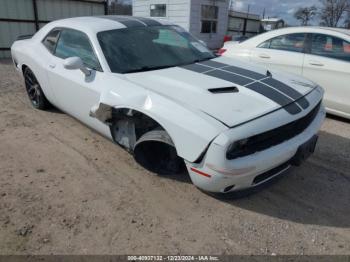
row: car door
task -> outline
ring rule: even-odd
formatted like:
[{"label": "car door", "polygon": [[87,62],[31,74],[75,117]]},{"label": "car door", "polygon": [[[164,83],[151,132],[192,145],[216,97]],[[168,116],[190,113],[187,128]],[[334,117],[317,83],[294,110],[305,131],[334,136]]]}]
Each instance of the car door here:
[{"label": "car door", "polygon": [[303,68],[303,75],[317,83],[325,89],[325,94],[324,99],[326,106],[330,109],[343,112],[350,114],[350,88],[349,84],[350,80],[350,42],[334,36],[323,34],[310,34],[310,49],[305,56]]},{"label": "car door", "polygon": [[[94,106],[98,104],[101,93],[101,86],[99,83],[103,77],[103,73],[100,65],[90,41],[87,35],[81,31],[70,29],[61,29],[60,35],[51,59],[48,66],[48,76],[50,84],[56,97],[58,106],[64,111],[72,115],[86,124],[103,132],[105,131],[102,123],[95,119],[89,116],[90,109]],[[91,70],[91,76],[86,76],[81,70],[69,70],[64,67],[64,60],[70,57],[80,57],[86,67]]]},{"label": "car door", "polygon": [[262,65],[270,69],[275,69],[284,71],[296,74],[302,74],[302,69],[304,57],[305,43],[306,34],[302,33],[292,33],[294,34],[289,34],[278,36],[261,43],[255,48],[252,50],[251,57],[251,61]]}]

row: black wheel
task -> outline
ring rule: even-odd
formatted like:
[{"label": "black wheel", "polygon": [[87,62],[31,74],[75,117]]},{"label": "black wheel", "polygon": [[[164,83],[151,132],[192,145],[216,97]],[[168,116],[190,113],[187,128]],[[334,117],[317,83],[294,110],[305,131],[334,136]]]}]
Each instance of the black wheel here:
[{"label": "black wheel", "polygon": [[177,174],[181,172],[185,169],[184,161],[178,156],[174,145],[166,131],[162,130],[154,130],[146,133],[137,141],[134,150],[134,156],[136,161],[144,167],[152,172],[156,173],[160,175],[166,175]]},{"label": "black wheel", "polygon": [[24,75],[26,91],[31,102],[33,106],[37,109],[44,110],[48,108],[49,108],[50,104],[46,97],[45,96],[33,72],[27,67],[24,70]]}]

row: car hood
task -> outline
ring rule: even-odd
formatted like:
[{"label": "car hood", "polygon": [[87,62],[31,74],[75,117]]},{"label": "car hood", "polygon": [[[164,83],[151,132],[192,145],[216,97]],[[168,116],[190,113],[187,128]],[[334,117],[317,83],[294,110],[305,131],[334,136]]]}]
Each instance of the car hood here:
[{"label": "car hood", "polygon": [[145,72],[125,74],[124,76],[130,81],[152,91],[184,105],[201,111],[207,114],[221,122],[227,126],[231,127],[253,119],[279,109],[284,108],[288,114],[294,115],[299,113],[309,107],[309,102],[303,97],[315,87],[314,83],[299,77],[279,72],[270,72],[265,69],[242,62],[223,57],[218,58],[189,65]]}]

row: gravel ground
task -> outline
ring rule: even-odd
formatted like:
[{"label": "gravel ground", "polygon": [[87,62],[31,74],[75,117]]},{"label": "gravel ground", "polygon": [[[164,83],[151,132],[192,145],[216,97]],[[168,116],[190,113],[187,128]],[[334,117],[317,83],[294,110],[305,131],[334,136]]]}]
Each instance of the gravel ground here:
[{"label": "gravel ground", "polygon": [[15,72],[10,61],[0,61],[0,254],[7,254],[226,254],[350,254],[350,123],[342,119],[328,118],[322,128],[316,153],[299,169],[292,169],[288,174],[265,190],[243,199],[219,200],[202,193],[191,184],[187,175],[160,177],[146,171],[137,165],[129,154],[69,116],[56,110],[46,112],[35,110],[31,107],[24,91],[22,80]]}]

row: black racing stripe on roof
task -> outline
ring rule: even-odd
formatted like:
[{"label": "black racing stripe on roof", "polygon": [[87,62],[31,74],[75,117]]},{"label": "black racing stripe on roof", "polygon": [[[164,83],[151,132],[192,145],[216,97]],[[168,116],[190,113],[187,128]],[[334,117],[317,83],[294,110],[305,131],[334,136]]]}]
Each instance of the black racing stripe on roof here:
[{"label": "black racing stripe on roof", "polygon": [[107,19],[120,23],[129,28],[132,27],[145,27],[146,25],[140,21],[138,21],[138,20],[125,17],[113,16],[102,16],[99,18],[106,19]]},{"label": "black racing stripe on roof", "polygon": [[301,110],[293,101],[293,100],[273,89],[260,82],[256,82],[244,87],[259,93],[275,102],[281,106],[283,106],[285,110],[289,112],[291,114],[296,114],[301,112]]},{"label": "black racing stripe on roof", "polygon": [[136,19],[144,23],[148,26],[158,26],[162,25],[161,23],[153,19],[141,17],[137,17],[134,19]]},{"label": "black racing stripe on roof", "polygon": [[267,84],[283,93],[292,98],[299,101],[296,102],[304,109],[308,108],[309,104],[309,102],[303,96],[303,94],[302,94],[291,87],[287,85],[282,82],[272,78],[268,78],[260,81],[266,84]]},{"label": "black racing stripe on roof", "polygon": [[227,81],[232,82],[236,84],[243,85],[252,84],[250,83],[254,82],[253,80],[246,78],[242,76],[237,75],[228,73],[224,71],[219,70],[215,70],[213,71],[212,71],[205,73],[207,75],[222,79]]}]

